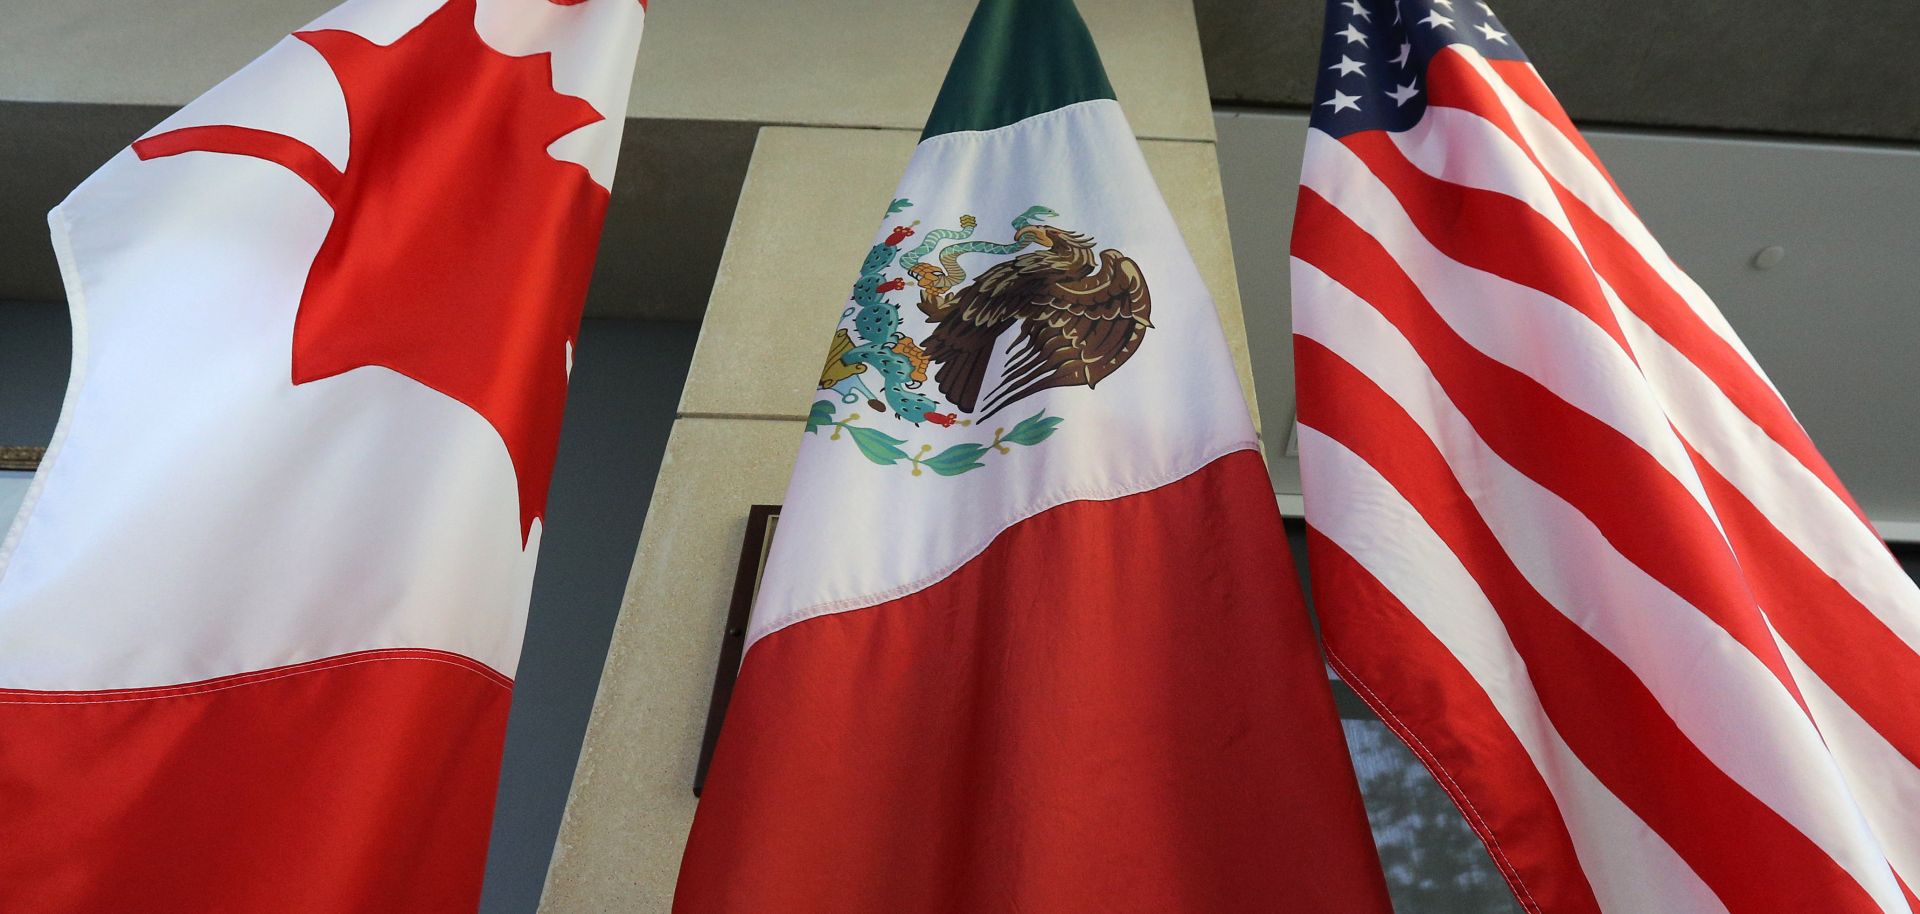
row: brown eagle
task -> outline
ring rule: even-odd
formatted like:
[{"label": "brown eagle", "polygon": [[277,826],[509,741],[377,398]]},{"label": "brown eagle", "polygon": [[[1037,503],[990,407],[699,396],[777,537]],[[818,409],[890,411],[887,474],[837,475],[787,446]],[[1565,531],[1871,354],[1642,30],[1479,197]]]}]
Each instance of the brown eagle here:
[{"label": "brown eagle", "polygon": [[[1037,223],[1020,228],[1014,240],[1040,247],[988,268],[972,283],[950,291],[923,276],[920,309],[936,327],[923,340],[925,353],[937,367],[933,376],[942,395],[962,412],[971,413],[980,405],[985,419],[1006,406],[1041,390],[1083,384],[1092,388],[1133,357],[1151,324],[1149,288],[1135,260],[1112,248],[1095,253],[1091,236]],[[1008,347],[1009,356],[1001,377],[982,404],[981,391],[995,342],[1014,323],[1021,327]]]}]

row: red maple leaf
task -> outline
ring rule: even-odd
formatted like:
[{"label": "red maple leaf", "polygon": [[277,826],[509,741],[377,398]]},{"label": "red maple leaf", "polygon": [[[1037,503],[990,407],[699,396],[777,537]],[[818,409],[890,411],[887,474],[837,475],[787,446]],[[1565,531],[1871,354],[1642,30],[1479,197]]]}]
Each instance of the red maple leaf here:
[{"label": "red maple leaf", "polygon": [[307,276],[293,332],[292,384],[316,381],[365,366],[384,366],[468,405],[497,429],[516,471],[523,545],[534,518],[543,516],[567,388],[567,367],[610,194],[582,166],[553,159],[546,149],[555,140],[603,117],[588,102],[553,89],[550,53],[511,57],[487,45],[474,30],[475,0],[451,0],[391,45],[379,46],[350,31],[324,30],[294,33],[326,59],[344,93],[350,132],[348,165],[342,172],[309,145],[283,134],[237,126],[189,127],[142,139],[132,147],[142,160],[197,151],[252,156],[279,164],[308,182],[334,209],[334,219]]}]

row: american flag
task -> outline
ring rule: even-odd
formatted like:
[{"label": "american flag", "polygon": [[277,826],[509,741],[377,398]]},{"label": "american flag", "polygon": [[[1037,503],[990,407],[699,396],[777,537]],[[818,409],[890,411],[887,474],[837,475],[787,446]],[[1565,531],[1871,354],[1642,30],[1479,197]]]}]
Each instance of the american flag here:
[{"label": "american flag", "polygon": [[1490,7],[1467,0],[1346,0],[1330,3],[1292,246],[1300,437],[1314,589],[1333,666],[1425,762],[1481,837],[1524,909],[1541,912],[1906,912],[1920,909],[1909,886],[1920,869],[1920,596],[1710,298],[1660,249]]}]

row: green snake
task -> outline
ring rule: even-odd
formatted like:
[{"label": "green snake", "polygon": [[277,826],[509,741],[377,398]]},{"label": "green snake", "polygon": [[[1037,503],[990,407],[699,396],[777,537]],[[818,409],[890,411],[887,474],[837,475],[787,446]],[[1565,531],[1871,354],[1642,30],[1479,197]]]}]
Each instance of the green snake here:
[{"label": "green snake", "polygon": [[[941,288],[951,288],[963,282],[968,274],[959,264],[959,257],[967,253],[1013,254],[1028,246],[1027,242],[997,243],[982,241],[967,241],[977,227],[977,220],[972,215],[962,215],[959,220],[960,229],[936,229],[928,232],[921,243],[900,258],[899,265],[902,270],[910,270],[917,265],[943,241],[958,241],[939,250],[938,258],[942,272],[939,283]],[[1035,205],[1029,208],[1010,223],[1016,233],[1031,223],[1058,215],[1049,208]]]}]

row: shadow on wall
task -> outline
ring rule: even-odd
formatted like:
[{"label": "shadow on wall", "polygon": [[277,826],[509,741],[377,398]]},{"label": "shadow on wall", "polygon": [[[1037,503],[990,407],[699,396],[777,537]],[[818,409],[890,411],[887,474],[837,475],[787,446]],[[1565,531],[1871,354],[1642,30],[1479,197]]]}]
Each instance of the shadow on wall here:
[{"label": "shadow on wall", "polygon": [[698,324],[589,318],[583,326],[575,361],[538,570],[511,712],[481,908],[482,914],[532,914],[536,910],[644,518],[698,333]]}]

